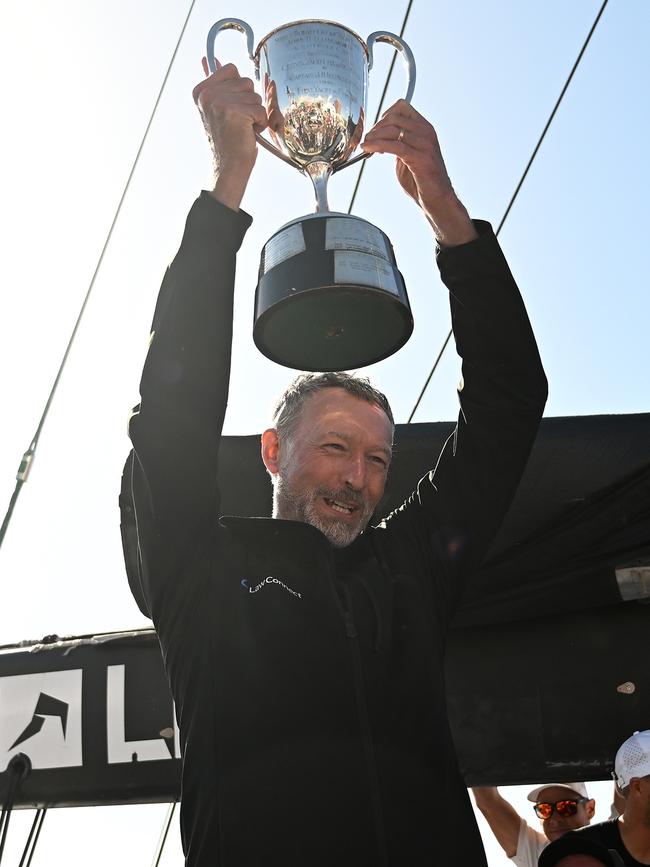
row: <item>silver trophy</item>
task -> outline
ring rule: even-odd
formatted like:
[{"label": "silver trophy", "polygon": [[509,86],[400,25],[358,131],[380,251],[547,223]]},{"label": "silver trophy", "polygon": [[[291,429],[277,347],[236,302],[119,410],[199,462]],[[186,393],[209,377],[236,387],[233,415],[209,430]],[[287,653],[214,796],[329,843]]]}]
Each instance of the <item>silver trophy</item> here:
[{"label": "silver trophy", "polygon": [[387,42],[402,53],[408,72],[406,100],[410,102],[415,84],[415,62],[410,48],[396,35],[382,31],[373,32],[365,43],[356,33],[337,23],[320,20],[305,20],[283,25],[267,35],[254,51],[254,36],[249,24],[235,18],[218,20],[209,31],[206,50],[210,71],[216,71],[214,44],[217,33],[232,28],[244,33],[257,80],[262,80],[272,142],[257,134],[258,143],[311,178],[316,196],[316,213],[291,221],[276,232],[263,247],[255,302],[254,341],[261,352],[273,361],[292,368],[314,371],[334,371],[358,368],[386,358],[403,346],[412,333],[413,320],[403,278],[398,270],[391,243],[382,230],[356,216],[330,211],[327,200],[327,185],[330,175],[365,158],[366,154],[350,157],[363,137],[367,98],[368,72],[372,68],[374,43]]}]

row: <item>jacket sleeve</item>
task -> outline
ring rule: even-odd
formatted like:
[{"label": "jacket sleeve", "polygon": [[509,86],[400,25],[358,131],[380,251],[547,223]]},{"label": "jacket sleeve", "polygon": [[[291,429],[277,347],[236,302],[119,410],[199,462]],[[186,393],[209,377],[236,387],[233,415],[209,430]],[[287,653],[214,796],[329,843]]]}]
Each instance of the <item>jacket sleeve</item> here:
[{"label": "jacket sleeve", "polygon": [[196,541],[218,517],[217,462],[220,436],[227,403],[231,347],[235,258],[251,219],[247,214],[230,210],[204,191],[189,212],[180,249],[164,276],[155,311],[149,348],[140,385],[141,403],[130,419],[129,432],[135,450],[132,465],[132,492],[136,519],[142,588],[153,616],[172,575],[177,579],[182,568],[192,561]]},{"label": "jacket sleeve", "polygon": [[458,601],[466,575],[480,564],[510,505],[524,469],[535,438],[547,396],[547,384],[534,337],[521,296],[489,223],[474,221],[480,237],[466,244],[440,250],[437,257],[441,276],[449,291],[453,333],[462,364],[462,380],[459,388],[460,410],[456,429],[445,445],[434,469],[423,478],[409,500],[387,520],[384,526],[411,536],[409,550],[417,550],[428,559],[426,567],[438,585],[436,597],[446,599],[445,612],[450,616]]}]

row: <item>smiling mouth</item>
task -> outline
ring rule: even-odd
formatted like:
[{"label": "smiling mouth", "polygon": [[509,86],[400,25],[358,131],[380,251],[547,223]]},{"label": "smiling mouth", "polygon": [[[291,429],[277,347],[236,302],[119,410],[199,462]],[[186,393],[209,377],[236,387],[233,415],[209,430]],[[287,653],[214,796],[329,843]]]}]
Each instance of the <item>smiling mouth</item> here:
[{"label": "smiling mouth", "polygon": [[324,500],[327,506],[343,515],[350,515],[356,510],[357,506],[350,506],[340,502],[341,501],[334,500],[324,497]]}]

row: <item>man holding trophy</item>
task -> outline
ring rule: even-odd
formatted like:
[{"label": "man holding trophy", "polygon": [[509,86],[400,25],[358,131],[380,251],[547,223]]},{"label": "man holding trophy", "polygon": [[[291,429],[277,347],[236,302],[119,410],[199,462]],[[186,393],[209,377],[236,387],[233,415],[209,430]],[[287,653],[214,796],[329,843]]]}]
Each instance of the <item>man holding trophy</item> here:
[{"label": "man holding trophy", "polygon": [[[262,435],[262,458],[275,487],[273,518],[221,518],[216,480],[219,440],[228,394],[235,258],[251,219],[240,207],[257,155],[257,135],[270,126],[280,137],[288,115],[263,102],[250,80],[230,64],[220,67],[193,90],[214,154],[215,185],[192,205],[179,252],[165,275],[154,318],[152,339],[141,382],[141,406],[129,425],[133,444],[132,489],[138,528],[139,589],[157,629],[179,720],[183,757],[181,829],[187,866],[194,867],[278,865],[285,867],[368,867],[415,864],[475,867],[486,863],[467,792],[459,772],[446,716],[443,667],[445,635],[467,578],[482,559],[511,502],[534,440],[546,397],[546,382],[523,302],[488,223],[472,221],[451,187],[433,126],[403,99],[390,108],[361,144],[363,152],[395,155],[399,183],[424,213],[438,245],[437,262],[450,294],[453,328],[464,374],[458,429],[403,506],[373,527],[368,522],[382,495],[391,458],[394,423],[387,399],[366,381],[343,373],[304,374],[280,398],[273,426]],[[273,262],[295,260],[311,225],[306,217],[274,252]],[[345,224],[346,249],[389,262],[384,247],[364,228],[364,250]],[[321,252],[303,267],[313,280],[333,238],[327,226],[316,241]],[[338,123],[334,112],[321,111],[308,121],[313,141],[321,141],[315,122]],[[389,277],[396,271],[391,263],[369,269]]]}]

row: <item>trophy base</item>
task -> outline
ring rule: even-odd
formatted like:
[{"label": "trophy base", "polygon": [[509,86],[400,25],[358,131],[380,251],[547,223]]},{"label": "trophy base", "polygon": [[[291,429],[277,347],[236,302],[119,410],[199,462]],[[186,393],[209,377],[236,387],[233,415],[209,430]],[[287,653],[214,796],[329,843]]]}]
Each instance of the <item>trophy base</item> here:
[{"label": "trophy base", "polygon": [[270,359],[287,367],[308,371],[339,371],[359,368],[387,358],[405,344],[413,331],[413,319],[403,279],[397,267],[391,243],[381,230],[364,220],[344,214],[327,212],[303,217],[284,226],[270,238],[263,249],[255,301],[254,341],[259,350]]}]

